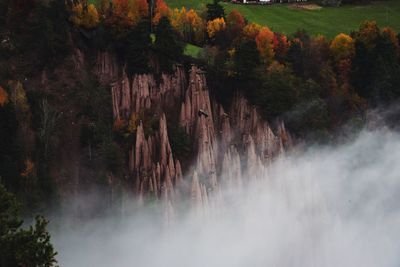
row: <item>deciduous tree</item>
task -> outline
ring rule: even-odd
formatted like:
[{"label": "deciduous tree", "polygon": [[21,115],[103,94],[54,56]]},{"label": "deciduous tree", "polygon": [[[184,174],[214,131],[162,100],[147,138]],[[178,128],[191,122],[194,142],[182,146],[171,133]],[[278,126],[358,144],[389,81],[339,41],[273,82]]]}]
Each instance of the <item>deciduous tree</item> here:
[{"label": "deciduous tree", "polygon": [[274,37],[274,33],[267,27],[262,27],[255,39],[257,46],[257,48],[265,64],[270,64],[272,61],[274,56],[273,43]]},{"label": "deciduous tree", "polygon": [[354,40],[348,35],[342,33],[338,35],[332,40],[332,41],[330,45],[330,49],[333,56],[337,63],[341,60],[347,59],[351,59],[354,55],[355,51]]},{"label": "deciduous tree", "polygon": [[210,39],[214,38],[218,32],[225,30],[226,26],[225,19],[223,18],[216,18],[207,22],[207,32]]},{"label": "deciduous tree", "polygon": [[164,1],[165,0],[155,0],[155,4],[153,17],[152,22],[154,25],[158,25],[162,17],[169,17],[171,12],[168,6]]}]

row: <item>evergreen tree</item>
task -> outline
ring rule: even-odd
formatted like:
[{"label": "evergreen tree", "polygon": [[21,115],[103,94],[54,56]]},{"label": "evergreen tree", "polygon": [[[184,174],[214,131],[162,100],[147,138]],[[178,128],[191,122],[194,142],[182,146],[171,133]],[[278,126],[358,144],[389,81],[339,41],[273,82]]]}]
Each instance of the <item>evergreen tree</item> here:
[{"label": "evergreen tree", "polygon": [[370,87],[372,83],[372,79],[374,70],[373,69],[375,60],[364,44],[358,40],[356,40],[355,45],[355,56],[352,63],[352,67],[351,82],[356,91],[360,96],[368,99],[371,95],[371,89]]},{"label": "evergreen tree", "polygon": [[151,45],[150,28],[149,30],[148,24],[149,24],[148,20],[142,20],[136,27],[129,32],[126,42],[127,42],[126,54],[127,68],[128,73],[131,75],[135,73],[145,73],[149,71],[149,68],[148,64],[149,58],[148,52]]},{"label": "evergreen tree", "polygon": [[26,229],[20,228],[23,222],[20,218],[20,210],[19,205],[13,195],[7,192],[4,186],[0,183],[0,263],[0,267],[23,266],[28,266],[37,267],[35,266],[47,267],[56,266],[56,262],[55,257],[57,253],[55,252],[53,247],[50,242],[50,236],[46,229],[48,221],[39,216],[36,219],[35,225]]},{"label": "evergreen tree", "polygon": [[234,61],[235,69],[237,73],[238,77],[245,79],[252,77],[254,77],[256,69],[260,63],[260,57],[259,53],[257,49],[256,42],[253,40],[245,40],[238,46],[234,55]]},{"label": "evergreen tree", "polygon": [[184,46],[179,37],[179,36],[172,27],[168,18],[166,17],[162,17],[156,29],[156,39],[154,45],[155,50],[160,64],[161,70],[168,71],[172,71],[173,63],[180,60],[183,54]]},{"label": "evergreen tree", "polygon": [[207,21],[211,21],[217,18],[224,18],[225,20],[225,13],[224,9],[219,2],[221,1],[219,0],[213,0],[213,3],[211,3],[206,5],[207,9]]}]

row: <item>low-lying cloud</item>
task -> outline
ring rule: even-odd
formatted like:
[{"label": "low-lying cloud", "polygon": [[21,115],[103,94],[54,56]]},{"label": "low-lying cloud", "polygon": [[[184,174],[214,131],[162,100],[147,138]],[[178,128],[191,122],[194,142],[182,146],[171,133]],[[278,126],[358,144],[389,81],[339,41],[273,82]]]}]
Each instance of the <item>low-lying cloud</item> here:
[{"label": "low-lying cloud", "polygon": [[188,213],[178,217],[167,229],[162,222],[162,217],[151,215],[145,211],[138,211],[123,219],[108,218],[70,227],[61,227],[53,233],[53,241],[59,253],[58,258],[60,265],[68,267],[91,266],[107,267],[112,266],[123,267],[127,266],[176,267],[197,266],[201,267],[294,266],[314,267],[400,266],[400,134],[383,130],[379,131],[365,131],[352,141],[335,147],[316,147],[278,159],[267,170],[263,180],[251,183],[245,189],[232,192],[226,197],[220,213],[212,217],[201,217]]}]

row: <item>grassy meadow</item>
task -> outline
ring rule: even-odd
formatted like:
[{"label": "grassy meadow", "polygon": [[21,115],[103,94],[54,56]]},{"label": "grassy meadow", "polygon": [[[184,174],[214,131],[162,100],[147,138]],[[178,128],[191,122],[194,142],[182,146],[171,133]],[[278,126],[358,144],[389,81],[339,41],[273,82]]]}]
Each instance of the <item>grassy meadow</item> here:
[{"label": "grassy meadow", "polygon": [[[314,35],[321,34],[331,38],[340,33],[349,33],[353,30],[358,28],[361,22],[368,20],[375,20],[380,27],[389,26],[400,32],[400,0],[387,0],[372,3],[368,5],[346,5],[339,7],[328,7],[317,10],[307,10],[294,8],[287,4],[259,5],[246,5],[226,3],[222,3],[227,13],[234,9],[236,9],[250,21],[265,25],[276,31],[288,34],[292,33],[299,29],[304,29]],[[200,9],[209,1],[191,0],[165,0],[170,7],[175,8],[183,6],[190,8]]]},{"label": "grassy meadow", "polygon": [[[340,7],[325,7],[313,10],[299,9],[287,4],[257,5],[252,5],[234,4],[226,2],[221,2],[227,14],[236,8],[247,20],[268,26],[274,31],[280,32],[289,35],[300,29],[304,29],[312,35],[323,35],[331,39],[339,33],[349,33],[358,28],[361,23],[366,20],[375,20],[380,27],[388,26],[392,27],[395,31],[400,32],[400,0],[385,0],[373,2],[368,5],[344,5]],[[168,5],[172,8],[180,8],[184,6],[189,9],[204,10],[206,4],[213,0],[165,0]],[[186,47],[185,54],[192,55],[198,54],[199,48],[194,46]],[[92,3],[97,4],[100,0],[88,0]]]}]

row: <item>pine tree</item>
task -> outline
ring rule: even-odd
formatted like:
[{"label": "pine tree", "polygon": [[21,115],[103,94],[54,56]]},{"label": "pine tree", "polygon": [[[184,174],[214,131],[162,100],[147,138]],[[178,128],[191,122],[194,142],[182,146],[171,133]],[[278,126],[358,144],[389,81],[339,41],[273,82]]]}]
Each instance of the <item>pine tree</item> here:
[{"label": "pine tree", "polygon": [[214,0],[213,3],[209,4],[207,4],[207,21],[211,21],[218,18],[224,18],[225,20],[225,13],[224,8],[219,4],[220,0]]},{"label": "pine tree", "polygon": [[20,218],[20,207],[15,198],[11,193],[7,192],[4,186],[0,184],[0,255],[0,267],[15,266],[36,266],[49,267],[56,266],[56,253],[50,241],[50,236],[46,229],[48,221],[40,216],[36,216],[35,225],[25,229],[21,228],[23,222]]},{"label": "pine tree", "polygon": [[180,60],[183,54],[184,47],[178,35],[174,30],[170,23],[169,19],[166,17],[162,17],[156,29],[156,39],[154,45],[158,58],[160,64],[161,70],[168,71],[172,71],[173,63]]}]

